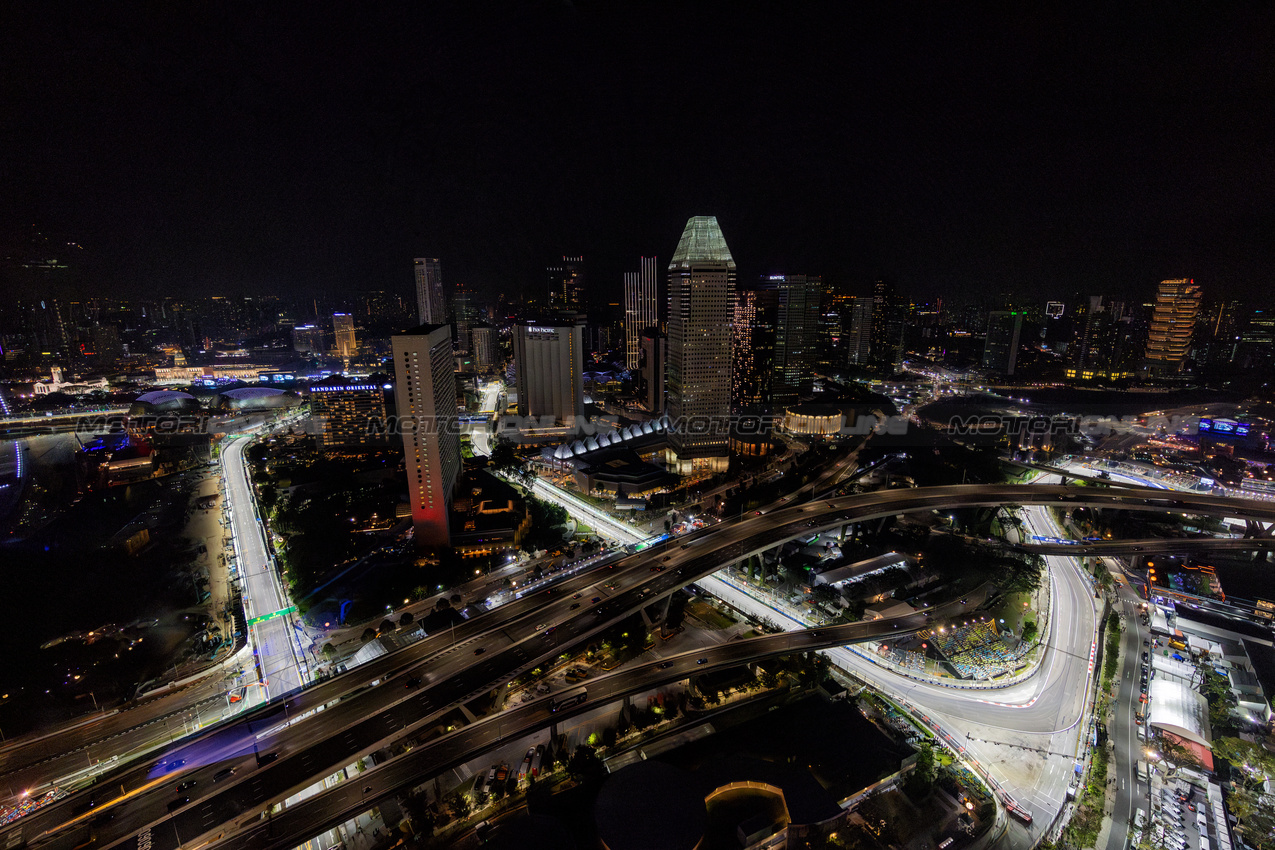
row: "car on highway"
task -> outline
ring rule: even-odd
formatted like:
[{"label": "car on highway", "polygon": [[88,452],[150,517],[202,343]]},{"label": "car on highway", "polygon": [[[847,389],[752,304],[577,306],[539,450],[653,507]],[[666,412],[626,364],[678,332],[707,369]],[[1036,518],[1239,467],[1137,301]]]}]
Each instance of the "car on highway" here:
[{"label": "car on highway", "polygon": [[262,754],[257,757],[257,763],[259,766],[263,766],[277,760],[279,754],[276,750],[268,753]]},{"label": "car on highway", "polygon": [[579,608],[581,603],[575,603],[570,606],[570,610],[574,610]]},{"label": "car on highway", "polygon": [[406,680],[405,684],[405,688],[410,689],[418,687],[421,683],[422,680],[417,676],[412,676]]},{"label": "car on highway", "polygon": [[696,661],[697,665],[701,665],[707,663],[708,659],[706,658],[701,658]]},{"label": "car on highway", "polygon": [[659,669],[667,669],[673,666],[673,661],[663,661],[658,664]]},{"label": "car on highway", "polygon": [[185,791],[193,787],[197,784],[197,781],[192,779],[183,782],[178,785],[176,790],[179,792]]},{"label": "car on highway", "polygon": [[190,802],[190,796],[183,796],[170,802],[167,807],[169,812],[173,812]]},{"label": "car on highway", "polygon": [[574,599],[578,599],[582,597],[582,593],[575,593],[572,598]]},{"label": "car on highway", "polygon": [[214,775],[213,782],[217,782],[234,775],[236,772],[236,768],[226,768]]},{"label": "car on highway", "polygon": [[546,628],[546,624],[542,623],[537,625],[536,624],[535,631],[540,631],[545,629]]},{"label": "car on highway", "polygon": [[483,647],[479,647],[474,650],[474,654],[476,655],[480,655],[484,653],[485,652],[485,648]]},{"label": "car on highway", "polygon": [[594,596],[590,601],[591,604],[595,604],[599,602],[601,600],[600,596]]}]

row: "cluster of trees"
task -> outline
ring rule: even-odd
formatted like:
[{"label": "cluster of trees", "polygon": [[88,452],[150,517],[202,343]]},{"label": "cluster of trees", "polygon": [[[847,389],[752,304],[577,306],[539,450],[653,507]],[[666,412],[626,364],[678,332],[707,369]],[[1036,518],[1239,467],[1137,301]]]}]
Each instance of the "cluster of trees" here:
[{"label": "cluster of trees", "polygon": [[971,542],[951,537],[937,536],[932,539],[925,552],[925,561],[927,568],[976,576],[983,580],[993,581],[1003,592],[1032,592],[1040,586],[1044,568],[1043,558],[1039,554],[1015,551],[993,543]]},{"label": "cluster of trees", "polygon": [[563,542],[567,535],[565,527],[569,520],[567,512],[562,506],[542,500],[528,494],[525,501],[531,518],[531,529],[524,539],[521,547],[527,551],[551,549]]},{"label": "cluster of trees", "polygon": [[1207,664],[1202,664],[1203,676],[1199,691],[1208,701],[1210,724],[1215,736],[1235,731],[1236,727],[1233,710],[1237,705],[1237,700],[1232,692],[1228,678]]},{"label": "cluster of trees", "polygon": [[1275,850],[1275,809],[1265,791],[1265,782],[1275,778],[1275,756],[1259,743],[1246,741],[1236,737],[1220,737],[1213,740],[1213,755],[1231,765],[1231,787],[1226,799],[1227,808],[1238,820],[1235,830],[1243,836],[1245,843],[1259,850]]}]

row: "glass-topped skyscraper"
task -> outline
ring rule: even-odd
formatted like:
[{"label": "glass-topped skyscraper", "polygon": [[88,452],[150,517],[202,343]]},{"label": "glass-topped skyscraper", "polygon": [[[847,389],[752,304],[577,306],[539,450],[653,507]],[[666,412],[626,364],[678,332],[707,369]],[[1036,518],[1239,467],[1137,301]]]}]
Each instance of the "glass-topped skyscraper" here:
[{"label": "glass-topped skyscraper", "polygon": [[669,467],[683,476],[696,471],[724,471],[728,461],[732,343],[732,311],[737,267],[715,216],[694,216],[688,221],[669,266],[669,299],[667,381],[666,385],[670,444]]}]

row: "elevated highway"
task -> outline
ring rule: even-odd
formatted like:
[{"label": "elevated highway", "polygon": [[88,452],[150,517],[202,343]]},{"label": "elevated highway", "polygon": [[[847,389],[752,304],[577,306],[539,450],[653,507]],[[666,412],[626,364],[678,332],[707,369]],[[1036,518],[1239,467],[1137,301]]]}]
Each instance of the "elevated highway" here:
[{"label": "elevated highway", "polygon": [[[612,568],[578,576],[549,591],[513,604],[500,618],[479,617],[459,627],[455,645],[439,653],[439,635],[409,653],[396,653],[277,703],[268,711],[191,740],[164,760],[186,759],[167,780],[159,766],[144,766],[108,781],[127,789],[115,806],[118,816],[98,829],[99,845],[129,847],[132,836],[153,847],[176,847],[178,841],[206,840],[220,834],[228,846],[248,846],[232,824],[247,826],[271,805],[391,741],[437,722],[451,709],[681,587],[741,559],[823,529],[915,511],[1009,504],[1120,507],[1132,510],[1174,511],[1275,521],[1275,505],[1139,488],[1084,488],[1043,485],[1000,485],[894,490],[817,501],[754,514],[705,529],[626,558]],[[1004,729],[1055,729],[1059,716],[1052,689],[1073,695],[1082,680],[1066,659],[1078,659],[1082,669],[1092,647],[1071,645],[1063,632],[1045,676],[996,701],[955,694],[939,686],[908,685],[914,701],[984,722],[1003,714]],[[51,847],[73,847],[83,840],[83,822],[72,823],[76,797],[15,823],[23,839]],[[172,839],[166,839],[167,805],[173,801],[177,774],[200,776],[227,768],[237,768],[236,781],[217,785],[200,779],[172,818]],[[253,752],[279,752],[275,763],[254,768]],[[419,690],[403,689],[404,680],[417,674],[426,680]],[[326,710],[298,721],[297,716],[322,705]],[[286,846],[289,839],[275,837],[262,846]],[[391,792],[392,788],[373,788],[369,796]],[[13,827],[0,837],[0,846],[13,835]],[[1068,592],[1080,599],[1087,594],[1074,588]]]}]

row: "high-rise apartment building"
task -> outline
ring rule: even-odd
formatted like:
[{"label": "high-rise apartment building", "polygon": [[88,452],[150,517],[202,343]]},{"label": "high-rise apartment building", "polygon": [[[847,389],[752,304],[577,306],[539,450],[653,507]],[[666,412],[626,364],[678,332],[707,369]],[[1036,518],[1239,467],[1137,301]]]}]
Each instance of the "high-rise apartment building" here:
[{"label": "high-rise apartment building", "polygon": [[440,261],[436,258],[416,258],[414,262],[416,293],[418,309],[418,319],[422,325],[443,324],[446,320],[446,304],[442,279]]},{"label": "high-rise apartment building", "polygon": [[1014,374],[1020,342],[1024,314],[1016,311],[991,311],[989,316],[985,340],[982,368],[997,373],[1010,376]]},{"label": "high-rise apartment building", "polygon": [[761,286],[756,288],[736,290],[733,297],[732,324],[732,352],[731,405],[734,411],[769,407],[776,378],[775,350],[776,346],[776,319],[779,294],[778,289],[768,286]]},{"label": "high-rise apartment building", "polygon": [[667,357],[667,337],[656,328],[652,327],[643,331],[641,339],[641,349],[640,370],[642,381],[643,397],[647,410],[659,416],[665,409],[665,381]]},{"label": "high-rise apartment building", "polygon": [[583,357],[585,316],[579,314],[570,320],[524,321],[514,325],[513,341],[517,394],[517,408],[519,416],[537,418],[551,418],[556,426],[574,426],[583,416]]},{"label": "high-rise apartment building", "polygon": [[384,422],[385,418],[385,389],[382,383],[349,379],[343,376],[334,376],[310,386],[311,420],[318,424],[317,446],[320,451],[378,448],[386,445]]},{"label": "high-rise apartment building", "polygon": [[715,216],[695,216],[688,221],[669,266],[668,354],[666,384],[670,444],[669,467],[680,474],[688,474],[695,470],[724,471],[728,465],[731,365],[731,324],[736,265]]},{"label": "high-rise apartment building", "polygon": [[823,294],[822,278],[818,276],[796,275],[769,275],[763,283],[776,289],[777,294],[775,326],[773,399],[775,404],[789,404],[797,401],[800,384],[809,376],[816,362],[820,316],[820,301]]},{"label": "high-rise apartment building", "polygon": [[850,309],[850,319],[848,337],[846,348],[847,365],[858,366],[867,365],[870,359],[873,315],[873,299],[861,296],[856,297]]},{"label": "high-rise apartment building", "polygon": [[333,313],[333,324],[335,343],[335,351],[338,356],[345,358],[353,357],[357,350],[357,341],[353,316],[348,313]]},{"label": "high-rise apartment building", "polygon": [[1201,290],[1191,278],[1160,281],[1152,315],[1146,352],[1147,368],[1150,373],[1161,375],[1176,374],[1182,371],[1190,347],[1193,331],[1200,304]]},{"label": "high-rise apartment building", "polygon": [[586,311],[584,256],[563,256],[561,261],[550,265],[547,270],[548,284],[548,306],[550,311],[562,313],[582,313]]},{"label": "high-rise apartment building", "polygon": [[641,335],[646,329],[659,326],[657,257],[641,257],[639,272],[624,273],[624,326],[626,346],[626,368],[633,373],[639,368],[641,341]]},{"label": "high-rise apartment building", "polygon": [[1122,302],[1106,302],[1102,296],[1077,297],[1071,310],[1072,338],[1066,347],[1065,374],[1069,379],[1088,381],[1116,382],[1130,380],[1134,375],[1141,348],[1131,316]]},{"label": "high-rise apartment building", "polygon": [[498,347],[497,343],[496,328],[485,322],[480,321],[473,324],[470,329],[473,356],[475,368],[480,372],[489,372],[496,368]]},{"label": "high-rise apartment building", "polygon": [[426,325],[393,335],[391,342],[395,369],[398,424],[403,440],[411,509],[416,545],[422,547],[443,547],[450,543],[449,520],[450,508],[461,465],[456,396],[456,385],[451,327],[446,324]]}]

